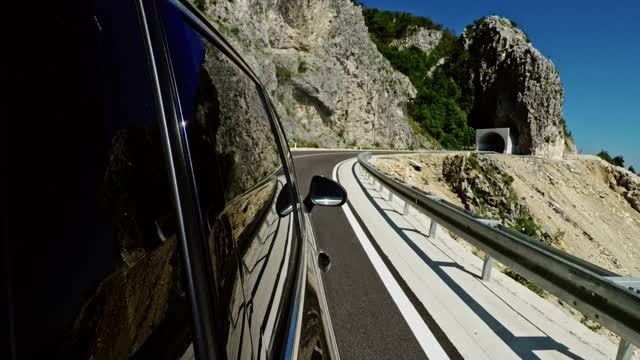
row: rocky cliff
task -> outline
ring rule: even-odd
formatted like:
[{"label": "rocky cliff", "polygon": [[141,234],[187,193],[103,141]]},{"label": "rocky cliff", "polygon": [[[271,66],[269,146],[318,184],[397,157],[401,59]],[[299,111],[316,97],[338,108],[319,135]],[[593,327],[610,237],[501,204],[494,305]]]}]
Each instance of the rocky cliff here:
[{"label": "rocky cliff", "polygon": [[218,27],[254,70],[273,97],[289,139],[300,144],[315,144],[328,147],[355,146],[380,146],[392,148],[406,148],[417,145],[413,132],[407,121],[406,105],[415,94],[415,89],[407,78],[393,69],[370,40],[360,9],[349,0],[243,0],[239,1],[215,0],[193,1]]},{"label": "rocky cliff", "polygon": [[393,40],[389,45],[402,49],[407,49],[413,47],[417,48],[422,51],[428,56],[434,48],[438,45],[443,35],[443,31],[432,29],[427,29],[415,26],[411,26],[407,31],[407,35],[400,39]]},{"label": "rocky cliff", "polygon": [[495,16],[491,16],[477,21],[475,27],[468,27],[461,39],[474,60],[469,68],[470,72],[469,80],[474,88],[475,100],[470,116],[472,126],[476,128],[509,127],[518,134],[517,145],[520,153],[560,159],[565,151],[574,152],[575,146],[569,138],[565,147],[565,135],[560,122],[563,104],[563,89],[558,72],[553,63],[532,46],[527,35],[509,20]]},{"label": "rocky cliff", "polygon": [[[376,12],[382,16],[373,20],[389,21],[381,29],[397,28],[395,32],[385,30],[385,41],[367,26],[361,8],[348,0],[192,0],[214,23],[251,66],[271,94],[290,141],[299,145],[332,147],[369,146],[395,148],[430,147],[435,140],[427,140],[422,134],[434,138],[447,148],[464,148],[474,145],[471,128],[508,127],[518,134],[519,153],[555,158],[575,151],[575,145],[566,137],[560,122],[563,102],[563,90],[558,73],[553,63],[532,46],[526,34],[507,19],[494,16],[481,19],[463,33],[458,42],[454,35],[427,19],[399,13]],[[411,57],[413,49],[421,50],[427,59],[421,62]],[[398,26],[396,19],[414,24]],[[430,29],[419,25],[430,24]]]}]

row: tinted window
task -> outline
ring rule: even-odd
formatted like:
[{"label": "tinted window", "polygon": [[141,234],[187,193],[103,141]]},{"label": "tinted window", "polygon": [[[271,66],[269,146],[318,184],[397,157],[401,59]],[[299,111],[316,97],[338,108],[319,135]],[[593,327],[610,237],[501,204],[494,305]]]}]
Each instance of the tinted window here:
[{"label": "tinted window", "polygon": [[10,245],[18,358],[102,359],[145,358],[153,359],[180,358],[190,344],[190,309],[181,280],[183,273],[175,230],[175,216],[155,111],[155,104],[135,4],[130,1],[110,1],[82,14],[85,6],[67,7],[68,13],[56,14],[55,39],[58,51],[46,53],[46,65],[33,70],[39,75],[31,98],[39,107],[48,108],[47,115],[38,121],[37,128],[13,133],[29,151],[16,152]]},{"label": "tinted window", "polygon": [[208,231],[207,237],[218,300],[216,312],[219,320],[218,329],[227,357],[263,357],[273,352],[279,341],[279,326],[288,316],[287,306],[293,277],[295,247],[292,215],[281,217],[276,213],[275,202],[282,193],[292,194],[286,186],[288,181],[268,114],[265,99],[254,81],[213,43],[187,23],[173,7],[169,5],[164,10],[165,26],[177,85],[183,124],[188,141],[201,209]]}]

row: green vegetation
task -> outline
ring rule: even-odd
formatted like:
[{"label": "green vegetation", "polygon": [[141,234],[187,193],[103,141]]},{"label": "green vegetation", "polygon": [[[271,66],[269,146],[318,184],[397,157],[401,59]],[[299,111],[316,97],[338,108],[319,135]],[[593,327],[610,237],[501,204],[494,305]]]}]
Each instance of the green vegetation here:
[{"label": "green vegetation", "polygon": [[614,157],[611,157],[608,152],[609,151],[603,150],[602,150],[596,155],[599,157],[613,165],[621,167],[624,167],[624,159],[622,155],[618,155]]},{"label": "green vegetation", "polygon": [[507,268],[505,268],[502,272],[513,279],[517,282],[525,286],[530,290],[535,293],[539,296],[543,298],[547,298],[547,292],[543,288],[536,284],[531,282],[514,271]]},{"label": "green vegetation", "polygon": [[628,169],[629,171],[633,173],[638,174],[635,169],[631,164]]},{"label": "green vegetation", "polygon": [[569,138],[573,140],[573,137],[571,132],[568,128],[565,118],[562,116],[560,119],[560,124],[562,128],[563,132],[565,138]]},{"label": "green vegetation", "polygon": [[194,6],[203,13],[206,12],[206,1],[204,0],[194,0],[193,3]]},{"label": "green vegetation", "polygon": [[475,154],[471,154],[467,157],[466,164],[472,169],[478,170],[479,169],[479,165],[477,155]]},{"label": "green vegetation", "polygon": [[421,27],[434,30],[442,30],[442,26],[433,22],[431,19],[412,15],[412,14],[401,12],[383,11],[373,8],[364,8],[363,15],[370,33],[374,36],[376,41],[387,44],[393,40],[402,38],[408,35],[407,30],[411,27]]},{"label": "green vegetation", "polygon": [[581,323],[594,332],[596,332],[603,327],[598,323],[594,321],[589,319],[585,316],[583,314],[583,318],[580,321]]},{"label": "green vegetation", "polygon": [[239,29],[235,27],[230,27],[219,21],[215,19],[212,19],[215,23],[217,25],[217,29],[226,35],[230,35],[236,37],[240,36],[239,35]]},{"label": "green vegetation", "polygon": [[[468,65],[467,61],[471,56],[465,51],[455,35],[449,30],[443,30],[442,26],[427,18],[419,17],[406,13],[382,11],[366,8],[362,11],[372,39],[384,57],[388,59],[393,67],[407,76],[417,90],[417,95],[408,108],[409,116],[427,133],[447,149],[461,149],[470,148],[474,142],[474,131],[468,124],[467,117],[473,103],[472,93],[458,85],[467,72],[464,68]],[[399,49],[390,45],[393,40],[406,37],[415,26],[443,31],[443,35],[438,45],[428,56],[418,48]],[[436,63],[443,58],[451,59],[448,63],[440,66]]]},{"label": "green vegetation", "polygon": [[295,143],[297,147],[308,148],[320,148],[319,144],[316,144],[318,143],[302,140],[296,140]]},{"label": "green vegetation", "polygon": [[299,64],[298,69],[298,73],[305,73],[309,68],[309,63],[308,65],[305,61],[301,61]]},{"label": "green vegetation", "polygon": [[540,227],[534,220],[531,216],[527,215],[522,215],[516,220],[516,224],[510,228],[514,230],[531,237],[537,238],[537,233],[541,230]]},{"label": "green vegetation", "polygon": [[511,175],[507,174],[502,174],[502,180],[505,184],[510,185],[513,183],[514,179]]},{"label": "green vegetation", "polygon": [[285,83],[291,80],[292,75],[290,71],[290,70],[285,67],[278,65],[276,65],[276,77],[278,81],[279,84],[284,83]]}]

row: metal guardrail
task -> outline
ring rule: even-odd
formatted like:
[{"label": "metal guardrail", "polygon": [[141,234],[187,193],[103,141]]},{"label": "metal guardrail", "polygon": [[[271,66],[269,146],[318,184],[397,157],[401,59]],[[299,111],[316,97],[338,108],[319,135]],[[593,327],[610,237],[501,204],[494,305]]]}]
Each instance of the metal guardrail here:
[{"label": "metal guardrail", "polygon": [[389,189],[390,199],[394,194],[404,200],[406,213],[410,204],[433,220],[430,236],[434,234],[436,223],[488,254],[483,269],[483,279],[488,281],[494,259],[555,295],[589,318],[596,321],[619,335],[621,339],[616,359],[630,359],[633,352],[633,344],[640,347],[640,279],[622,277],[598,266],[554,248],[540,241],[511,230],[495,221],[480,218],[468,211],[380,171],[369,162],[371,152],[358,155],[358,162],[379,182],[381,190],[383,185]]}]

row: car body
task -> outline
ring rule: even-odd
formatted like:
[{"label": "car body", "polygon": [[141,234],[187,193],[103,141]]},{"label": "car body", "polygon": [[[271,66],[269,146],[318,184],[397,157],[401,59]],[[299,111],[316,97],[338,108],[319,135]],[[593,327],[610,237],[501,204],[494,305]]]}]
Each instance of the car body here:
[{"label": "car body", "polygon": [[[191,359],[339,358],[325,299],[321,273],[329,264],[318,265],[318,256],[326,256],[317,249],[309,215],[313,205],[341,206],[345,196],[317,202],[312,195],[303,200],[298,191],[292,157],[274,107],[259,79],[213,25],[189,3],[170,0],[96,0],[89,3],[74,1],[54,9],[50,30],[56,45],[38,70],[39,88],[47,96],[37,103],[49,114],[34,129],[14,132],[28,150],[19,152],[13,160],[11,206],[5,255],[7,274],[6,290],[10,359],[45,358],[84,359]],[[333,195],[341,188],[321,178],[315,191],[321,197],[322,187],[330,186]]]}]

